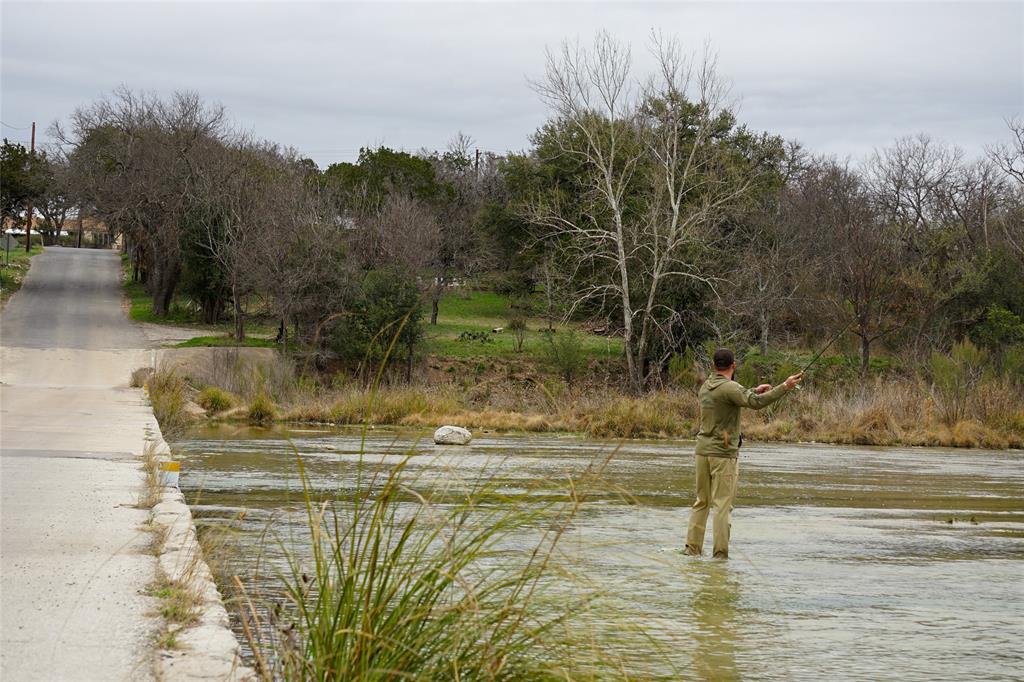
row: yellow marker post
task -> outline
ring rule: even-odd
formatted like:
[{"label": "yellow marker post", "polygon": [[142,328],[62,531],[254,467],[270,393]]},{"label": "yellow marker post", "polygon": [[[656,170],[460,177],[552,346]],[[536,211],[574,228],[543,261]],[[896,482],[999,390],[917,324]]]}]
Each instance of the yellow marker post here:
[{"label": "yellow marker post", "polygon": [[161,485],[165,487],[178,487],[180,471],[180,462],[170,461],[161,461],[159,465],[160,479]]}]

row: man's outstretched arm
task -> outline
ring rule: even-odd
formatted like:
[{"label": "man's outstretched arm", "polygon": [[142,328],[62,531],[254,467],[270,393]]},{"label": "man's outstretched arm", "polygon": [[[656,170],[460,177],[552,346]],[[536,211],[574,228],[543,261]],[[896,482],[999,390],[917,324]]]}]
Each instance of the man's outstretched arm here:
[{"label": "man's outstretched arm", "polygon": [[787,378],[784,382],[773,388],[766,384],[759,386],[755,389],[736,390],[732,397],[735,404],[752,409],[759,410],[774,403],[796,386],[802,378],[802,372]]}]

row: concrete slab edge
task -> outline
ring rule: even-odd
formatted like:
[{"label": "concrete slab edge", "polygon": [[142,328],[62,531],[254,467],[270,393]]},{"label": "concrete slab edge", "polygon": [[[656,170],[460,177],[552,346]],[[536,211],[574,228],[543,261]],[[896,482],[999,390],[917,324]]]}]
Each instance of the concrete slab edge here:
[{"label": "concrete slab edge", "polygon": [[[160,569],[170,580],[178,581],[195,594],[200,596],[199,617],[195,623],[178,631],[174,637],[180,648],[160,651],[156,663],[156,678],[168,682],[216,681],[235,682],[248,682],[257,680],[255,672],[244,664],[239,643],[230,628],[229,616],[208,565],[203,557],[192,515],[183,495],[177,488],[164,487],[160,501],[152,508],[153,520],[165,537],[158,559]],[[170,449],[159,433],[151,433],[149,438],[159,453],[169,453]]]}]

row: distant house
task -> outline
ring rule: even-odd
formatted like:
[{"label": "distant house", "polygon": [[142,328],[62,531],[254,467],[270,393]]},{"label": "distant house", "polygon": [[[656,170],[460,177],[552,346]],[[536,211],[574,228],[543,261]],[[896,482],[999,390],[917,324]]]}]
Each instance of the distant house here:
[{"label": "distant house", "polygon": [[[90,217],[83,217],[81,224],[83,235],[83,244],[92,247],[98,247],[119,246],[121,237],[113,238],[107,226],[103,221]],[[24,238],[24,227],[16,223],[9,218],[4,218],[2,224],[2,233],[16,237]],[[59,236],[69,236],[78,234],[79,222],[75,216],[66,220]],[[42,229],[46,228],[46,223],[40,215],[33,216],[32,229],[35,234],[39,234]]]}]

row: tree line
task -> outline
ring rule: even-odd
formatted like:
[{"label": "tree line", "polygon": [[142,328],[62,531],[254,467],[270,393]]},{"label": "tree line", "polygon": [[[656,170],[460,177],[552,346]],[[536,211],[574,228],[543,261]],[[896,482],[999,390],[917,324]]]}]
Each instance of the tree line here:
[{"label": "tree line", "polygon": [[741,124],[711,52],[688,55],[674,39],[654,37],[655,69],[638,78],[629,47],[602,33],[591,46],[567,45],[548,54],[546,72],[532,85],[549,109],[549,118],[520,153],[481,153],[460,133],[445,150],[410,153],[384,147],[363,149],[357,161],[320,168],[294,151],[235,130],[223,109],[187,92],[163,98],[123,89],[75,111],[66,127],[54,127],[56,146],[35,158],[4,142],[4,218],[21,219],[25,200],[34,199],[54,240],[69,215],[89,214],[121,237],[135,278],[145,283],[157,315],[167,315],[176,293],[193,300],[207,323],[230,317],[239,340],[254,309],[278,322],[280,341],[299,343],[322,356],[346,361],[391,357],[411,370],[425,323],[436,323],[444,293],[455,285],[485,283],[547,319],[574,319],[623,339],[625,383],[637,393],[659,384],[671,358],[708,341],[760,347],[811,344],[845,329],[857,339],[863,372],[880,347],[917,361],[966,337],[995,351],[1024,342],[1024,121],[1008,121],[1008,135],[976,158],[925,134],[901,138],[857,162],[814,154],[800,144]]}]

